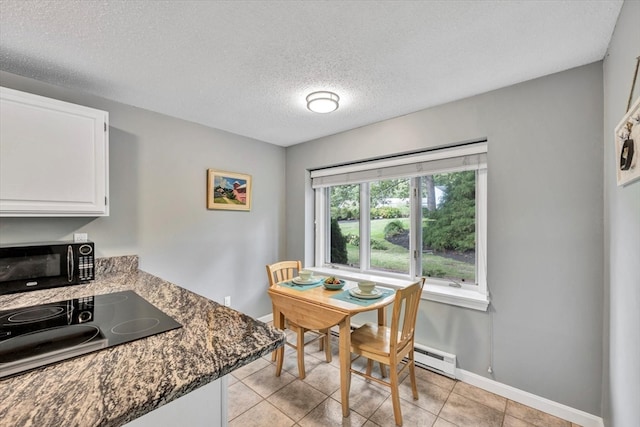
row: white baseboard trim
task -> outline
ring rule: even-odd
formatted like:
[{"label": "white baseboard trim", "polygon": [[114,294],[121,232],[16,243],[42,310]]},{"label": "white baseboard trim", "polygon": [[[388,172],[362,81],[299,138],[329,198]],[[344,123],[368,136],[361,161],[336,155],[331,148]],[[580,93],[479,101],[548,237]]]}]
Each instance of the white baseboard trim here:
[{"label": "white baseboard trim", "polygon": [[[594,415],[585,412],[550,400],[496,381],[462,369],[456,368],[455,376],[457,380],[461,381],[506,398],[533,408],[569,421],[584,427],[604,427],[603,419]],[[271,322],[273,318],[272,313],[257,319],[265,323]]]},{"label": "white baseboard trim", "polygon": [[550,400],[496,381],[459,368],[456,371],[456,378],[461,381],[530,407],[572,422],[584,427],[604,427],[603,419],[585,412]]},{"label": "white baseboard trim", "polygon": [[269,314],[258,318],[256,319],[264,323],[268,323],[272,321],[273,319],[273,314],[271,313]]}]

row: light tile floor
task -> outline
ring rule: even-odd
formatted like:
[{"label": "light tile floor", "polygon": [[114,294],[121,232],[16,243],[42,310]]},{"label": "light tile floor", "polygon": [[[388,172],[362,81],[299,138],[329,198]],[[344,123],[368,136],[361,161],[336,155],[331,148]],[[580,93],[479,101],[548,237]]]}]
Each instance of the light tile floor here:
[{"label": "light tile floor", "polygon": [[[305,361],[306,377],[303,381],[297,378],[297,361],[295,351],[287,346],[281,377],[275,377],[275,364],[271,362],[271,355],[267,355],[231,373],[229,377],[228,418],[230,427],[346,426],[353,427],[395,426],[389,388],[352,375],[350,398],[351,415],[343,419],[341,408],[339,364],[337,339],[332,337],[333,361],[327,364],[316,344],[307,345]],[[404,426],[451,427],[579,427],[569,422],[475,387],[417,367],[416,373],[419,396],[417,402],[412,399],[409,378],[405,375],[400,386],[401,404]],[[365,365],[358,360],[353,365],[360,370]]]}]

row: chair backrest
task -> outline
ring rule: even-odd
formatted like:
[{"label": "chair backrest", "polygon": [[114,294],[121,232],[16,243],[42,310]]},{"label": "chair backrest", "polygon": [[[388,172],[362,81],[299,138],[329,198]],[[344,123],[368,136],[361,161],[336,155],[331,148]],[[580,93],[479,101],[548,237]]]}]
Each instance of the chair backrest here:
[{"label": "chair backrest", "polygon": [[391,352],[398,351],[403,348],[413,340],[419,303],[425,279],[422,279],[405,288],[396,291],[391,322]]},{"label": "chair backrest", "polygon": [[297,273],[302,269],[301,261],[297,260],[292,261],[283,261],[275,263],[270,265],[266,265],[266,269],[268,274],[269,281],[269,285],[272,286],[280,282],[290,280],[296,277]]}]

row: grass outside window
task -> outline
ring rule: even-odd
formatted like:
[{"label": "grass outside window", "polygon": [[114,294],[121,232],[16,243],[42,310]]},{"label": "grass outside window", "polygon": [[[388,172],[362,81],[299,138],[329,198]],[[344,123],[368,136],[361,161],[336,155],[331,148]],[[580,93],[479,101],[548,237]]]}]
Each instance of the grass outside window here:
[{"label": "grass outside window", "polygon": [[[379,219],[371,220],[371,240],[376,242],[376,246],[384,249],[371,248],[371,261],[381,269],[391,271],[407,271],[409,267],[408,249],[385,239],[385,228],[391,221],[401,221],[407,230],[409,226],[409,219],[403,218],[401,219]],[[422,263],[424,275],[437,278],[447,278],[452,277],[473,283],[475,276],[475,268],[474,259],[467,261],[456,260],[449,257],[425,251],[422,256]],[[343,236],[359,236],[359,221],[338,221]],[[352,243],[347,238],[347,251],[350,264],[355,267],[359,266],[359,246]],[[352,241],[359,241],[359,239],[352,239]]]}]

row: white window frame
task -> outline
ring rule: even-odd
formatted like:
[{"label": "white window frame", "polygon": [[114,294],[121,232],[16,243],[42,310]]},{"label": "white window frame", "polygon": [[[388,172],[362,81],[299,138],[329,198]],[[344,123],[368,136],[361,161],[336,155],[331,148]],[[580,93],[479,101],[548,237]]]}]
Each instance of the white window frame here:
[{"label": "white window frame", "polygon": [[[442,279],[427,277],[423,290],[422,299],[483,311],[487,311],[490,300],[487,281],[487,167],[482,167],[476,171],[476,284],[461,284],[461,287],[454,287],[452,281]],[[353,280],[373,280],[388,286],[401,286],[417,278],[418,263],[422,261],[412,257],[409,274],[390,273],[371,270],[366,252],[370,246],[362,241],[369,239],[369,222],[360,220],[360,268],[330,264],[330,227],[329,186],[315,189],[315,271]],[[475,144],[441,150],[432,151],[402,158],[392,158],[389,162],[381,161],[367,162],[316,171],[312,171],[312,176],[329,176],[333,173],[358,172],[388,164],[397,165],[404,161],[405,163],[421,161],[425,158],[445,158],[453,154],[458,156],[467,152],[487,152],[487,143]],[[410,218],[412,236],[410,254],[417,248],[419,244],[415,227],[421,227],[421,204],[412,199],[412,208]],[[369,212],[369,185],[361,185],[360,204],[360,212]],[[412,190],[416,188],[418,180],[414,178],[410,181]],[[419,193],[412,191],[413,197],[417,198]],[[428,170],[423,175],[430,174]]]}]

